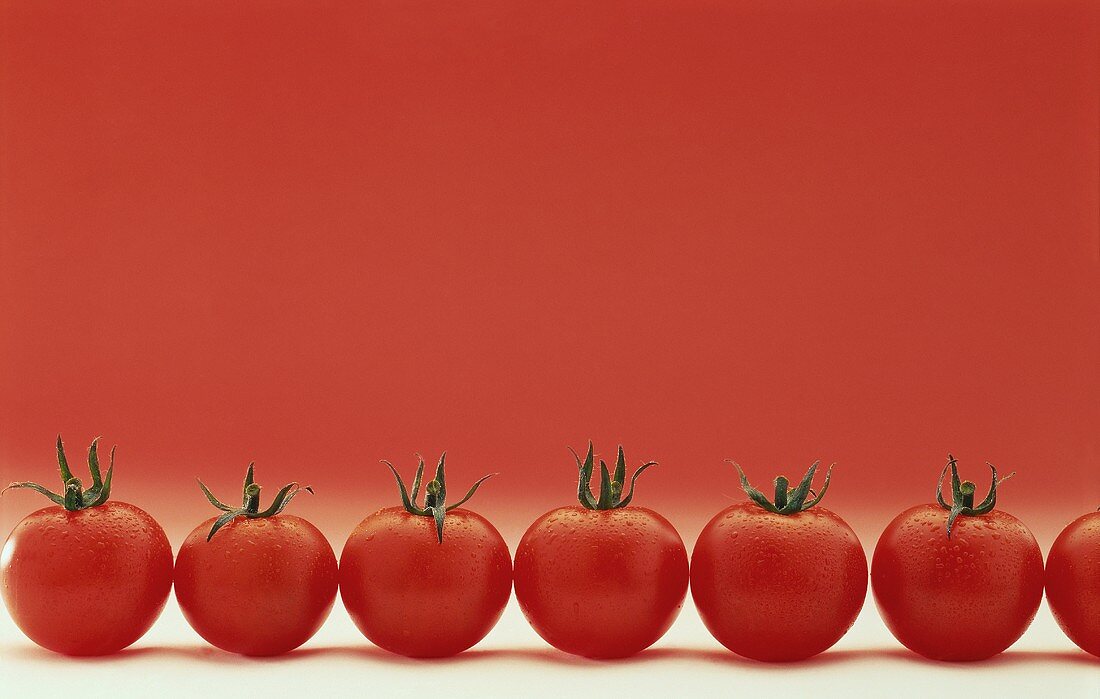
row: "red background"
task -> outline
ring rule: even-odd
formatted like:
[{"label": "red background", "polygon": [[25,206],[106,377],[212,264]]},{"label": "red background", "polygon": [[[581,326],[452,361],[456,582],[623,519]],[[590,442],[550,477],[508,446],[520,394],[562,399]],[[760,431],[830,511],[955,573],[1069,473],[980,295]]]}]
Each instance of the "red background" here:
[{"label": "red background", "polygon": [[[116,494],[161,518],[175,543],[212,512],[193,482],[197,475],[229,499],[252,458],[268,493],[291,478],[311,482],[318,492],[292,504],[340,543],[360,517],[396,499],[383,457],[412,472],[414,452],[450,451],[452,490],[497,470],[472,506],[494,518],[512,541],[543,510],[573,501],[576,473],[566,447],[593,439],[606,455],[621,441],[631,462],[661,461],[640,483],[637,503],[664,510],[690,542],[709,516],[740,495],[727,458],[737,458],[761,486],[780,470],[795,478],[815,457],[840,463],[826,504],[856,523],[868,546],[895,511],[928,500],[948,449],[985,488],[985,459],[1019,475],[1003,489],[1002,506],[1030,521],[1045,545],[1065,522],[1100,504],[1100,326],[1097,11],[1093,2],[413,2],[134,2],[0,4],[0,478],[55,482],[51,441],[61,431],[76,462],[95,433],[119,445]],[[45,500],[10,492],[0,500],[4,531]]]}]

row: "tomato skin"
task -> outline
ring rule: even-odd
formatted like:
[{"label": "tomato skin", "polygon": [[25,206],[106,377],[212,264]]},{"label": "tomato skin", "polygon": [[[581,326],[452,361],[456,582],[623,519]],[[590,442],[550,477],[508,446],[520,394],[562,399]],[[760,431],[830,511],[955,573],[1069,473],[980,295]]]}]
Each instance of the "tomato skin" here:
[{"label": "tomato skin", "polygon": [[172,552],[164,530],[148,513],[126,502],[110,501],[100,506],[72,511],[56,505],[38,510],[19,522],[6,541],[0,561],[0,590],[13,620],[30,639],[46,649],[67,655],[88,656],[112,654],[134,643],[151,627],[163,609],[172,585]]},{"label": "tomato skin", "polygon": [[1046,567],[1046,593],[1049,606],[1058,624],[1070,639],[1084,651],[1100,657],[1100,512],[1091,512],[1073,521],[1059,534],[1049,552]]},{"label": "tomato skin", "polygon": [[551,511],[538,518],[523,535],[515,556],[515,587],[517,599],[528,622],[543,639],[560,650],[585,657],[606,659],[628,657],[650,646],[662,636],[677,617],[685,599],[688,583],[688,560],[684,544],[674,527],[664,517],[646,508],[632,506],[607,510],[590,510],[576,504]]},{"label": "tomato skin", "polygon": [[983,660],[1004,651],[1024,633],[1034,618],[1042,597],[1044,572],[1041,552],[1032,533],[1016,518],[997,509],[982,515],[957,517],[950,540],[946,533],[947,510],[932,504],[913,507],[897,516],[881,535],[873,556],[871,577],[874,596],[883,621],[898,640],[909,649],[930,659],[950,661]]},{"label": "tomato skin", "polygon": [[308,521],[293,515],[278,514],[270,517],[250,519],[239,516],[223,527],[207,542],[207,536],[216,518],[211,518],[194,529],[181,546],[175,566],[176,596],[186,620],[207,642],[223,650],[250,656],[272,656],[292,651],[313,636],[327,617],[335,600],[338,577],[336,558],[325,536]]},{"label": "tomato skin", "polygon": [[768,662],[794,661],[811,657],[834,645],[851,628],[863,605],[867,590],[868,567],[865,553],[854,531],[836,514],[820,506],[791,515],[774,514],[752,503],[739,503],[720,512],[704,527],[693,550],[690,577],[692,597],[705,626],[725,648],[745,657]]},{"label": "tomato skin", "polygon": [[434,519],[407,512],[402,506],[382,509],[363,520],[350,535],[340,557],[340,593],[344,604],[357,627],[371,642],[388,651],[409,657],[428,658],[453,656],[475,645],[496,625],[510,596],[512,584],[512,565],[507,545],[495,527],[480,514],[459,508],[447,513],[441,543],[437,539]]}]

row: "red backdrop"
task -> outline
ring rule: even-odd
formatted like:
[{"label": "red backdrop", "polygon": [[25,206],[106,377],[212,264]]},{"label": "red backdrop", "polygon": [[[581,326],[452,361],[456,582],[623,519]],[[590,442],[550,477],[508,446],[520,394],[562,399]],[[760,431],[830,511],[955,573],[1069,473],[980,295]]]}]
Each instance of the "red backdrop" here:
[{"label": "red backdrop", "polygon": [[[465,2],[133,2],[0,4],[0,60],[0,478],[53,481],[52,440],[61,431],[77,461],[95,433],[119,445],[116,494],[163,519],[174,542],[212,512],[194,484],[196,475],[229,498],[252,458],[269,490],[297,478],[318,490],[292,504],[339,543],[363,515],[396,499],[383,457],[412,472],[414,452],[449,450],[453,490],[488,470],[501,472],[472,503],[515,539],[529,521],[551,506],[572,502],[576,473],[566,447],[594,438],[606,456],[621,440],[632,463],[661,461],[640,483],[637,502],[665,511],[690,542],[707,517],[741,495],[725,458],[737,458],[762,486],[780,470],[794,478],[816,457],[839,464],[827,502],[872,539],[895,511],[930,498],[948,449],[985,485],[985,459],[1019,475],[1003,489],[1002,506],[1028,519],[1045,543],[1068,520],[1100,504],[1100,329],[1097,7],[1092,2]],[[3,529],[45,501],[24,492],[0,498]]]}]

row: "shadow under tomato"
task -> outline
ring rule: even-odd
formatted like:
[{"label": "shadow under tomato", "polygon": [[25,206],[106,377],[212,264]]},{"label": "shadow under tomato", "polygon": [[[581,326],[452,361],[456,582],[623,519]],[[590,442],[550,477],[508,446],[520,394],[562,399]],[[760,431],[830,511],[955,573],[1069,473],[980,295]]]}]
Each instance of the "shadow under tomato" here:
[{"label": "shadow under tomato", "polygon": [[1009,649],[988,659],[972,661],[946,661],[930,659],[905,649],[896,648],[894,649],[874,651],[875,654],[883,658],[913,662],[943,668],[958,668],[964,670],[975,666],[986,667],[1004,667],[1040,663],[1071,663],[1085,665],[1100,666],[1100,658],[1080,650],[1050,651],[1015,650]]},{"label": "shadow under tomato", "polygon": [[746,668],[751,668],[820,667],[849,662],[872,660],[882,656],[882,651],[868,649],[838,650],[830,650],[803,660],[775,662],[761,661],[745,657],[724,649],[702,650],[685,650],[678,651],[682,657],[700,660],[712,663],[724,663]]},{"label": "shadow under tomato", "polygon": [[452,657],[429,659],[409,658],[393,654],[373,646],[322,647],[316,650],[329,654],[340,654],[375,661],[409,665],[474,663],[488,661],[524,661],[538,663],[550,663],[578,668],[604,669],[610,665],[627,665],[673,661],[699,661],[711,663],[721,663],[766,669],[771,667],[794,666],[815,667],[855,660],[873,658],[877,651],[836,651],[828,652],[807,660],[793,663],[766,663],[744,658],[726,650],[711,650],[668,647],[647,649],[629,657],[613,659],[594,659],[571,655],[550,647],[529,649],[472,649]]},{"label": "shadow under tomato", "polygon": [[628,658],[601,660],[573,656],[550,647],[514,649],[471,649],[454,656],[443,658],[410,658],[392,653],[370,644],[300,648],[279,656],[253,657],[226,652],[208,645],[168,646],[143,646],[128,648],[107,656],[64,656],[33,645],[13,644],[0,648],[5,657],[30,662],[62,661],[91,664],[124,663],[138,659],[170,658],[228,665],[251,665],[303,661],[320,657],[341,657],[365,661],[413,667],[506,662],[547,663],[597,671],[611,665],[629,665],[667,661],[724,664],[744,669],[764,671],[787,668],[819,668],[837,664],[865,661],[901,661],[964,671],[973,666],[1002,667],[1040,663],[1070,663],[1100,668],[1100,659],[1081,650],[1047,651],[1009,650],[985,661],[955,662],[931,660],[902,648],[831,650],[802,661],[773,663],[748,659],[724,649],[669,648],[650,648]]},{"label": "shadow under tomato", "polygon": [[120,664],[140,659],[167,658],[189,659],[204,662],[232,665],[240,665],[301,660],[324,654],[327,649],[319,648],[302,648],[276,656],[245,656],[221,650],[205,644],[183,646],[143,646],[126,648],[112,654],[97,656],[71,656],[55,653],[34,645],[12,645],[2,649],[4,656],[28,662],[46,662],[62,660],[68,663],[99,664]]},{"label": "shadow under tomato", "polygon": [[372,661],[411,666],[465,664],[494,661],[525,660],[571,665],[597,664],[597,662],[571,656],[552,649],[470,649],[453,656],[438,658],[412,658],[393,653],[372,645],[339,646],[316,648],[317,652]]}]

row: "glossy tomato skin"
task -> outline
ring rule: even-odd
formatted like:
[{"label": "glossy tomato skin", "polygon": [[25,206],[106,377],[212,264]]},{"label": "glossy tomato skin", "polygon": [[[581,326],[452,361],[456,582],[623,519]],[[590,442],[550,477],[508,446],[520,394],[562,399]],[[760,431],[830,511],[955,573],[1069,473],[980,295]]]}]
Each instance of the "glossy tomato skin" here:
[{"label": "glossy tomato skin", "polygon": [[690,579],[693,600],[707,629],[730,651],[752,659],[773,662],[801,660],[820,653],[835,644],[853,624],[866,599],[868,571],[866,555],[854,531],[839,516],[820,506],[792,515],[773,514],[752,503],[740,503],[723,510],[705,526],[692,552]]},{"label": "glossy tomato skin", "polygon": [[338,577],[336,558],[325,536],[307,520],[291,515],[280,514],[269,517],[250,519],[238,517],[223,527],[207,542],[207,536],[216,518],[212,518],[195,528],[181,546],[175,565],[176,596],[184,616],[197,633],[211,644],[223,650],[250,656],[273,656],[293,650],[313,636],[327,617],[335,600]]},{"label": "glossy tomato skin", "polygon": [[667,520],[652,510],[635,506],[606,510],[590,510],[577,505],[556,509],[538,518],[523,535],[515,556],[515,593],[522,610],[534,630],[552,646],[571,654],[600,659],[627,657],[647,648],[664,635],[678,615],[686,595],[688,580],[688,560],[682,538]]},{"label": "glossy tomato skin", "polygon": [[512,565],[506,543],[492,524],[475,512],[459,508],[446,514],[442,544],[438,540],[433,518],[411,514],[402,507],[385,508],[364,519],[349,536],[340,558],[340,596],[354,623],[366,637],[381,648],[408,657],[427,658],[453,656],[479,642],[497,623],[511,593]]},{"label": "glossy tomato skin", "polygon": [[950,540],[946,533],[947,510],[932,504],[913,507],[897,516],[887,527],[876,546],[872,562],[872,588],[881,617],[895,637],[909,649],[931,659],[949,661],[969,661],[986,659],[1005,650],[1023,634],[1034,618],[1042,597],[1044,572],[1041,552],[1032,533],[1016,518],[997,509],[983,515],[957,517]]},{"label": "glossy tomato skin", "polygon": [[24,518],[9,535],[0,558],[0,589],[13,620],[28,637],[42,647],[63,654],[81,656],[104,655],[116,652],[138,640],[152,625],[163,609],[172,585],[172,555],[170,545],[160,525],[146,512],[126,502],[110,501],[100,506],[74,511],[55,505],[37,511]]},{"label": "glossy tomato skin", "polygon": [[1061,532],[1050,549],[1046,567],[1046,593],[1049,606],[1058,624],[1073,642],[1088,653],[1100,657],[1100,512],[1093,512],[1082,516],[1071,523]]}]

